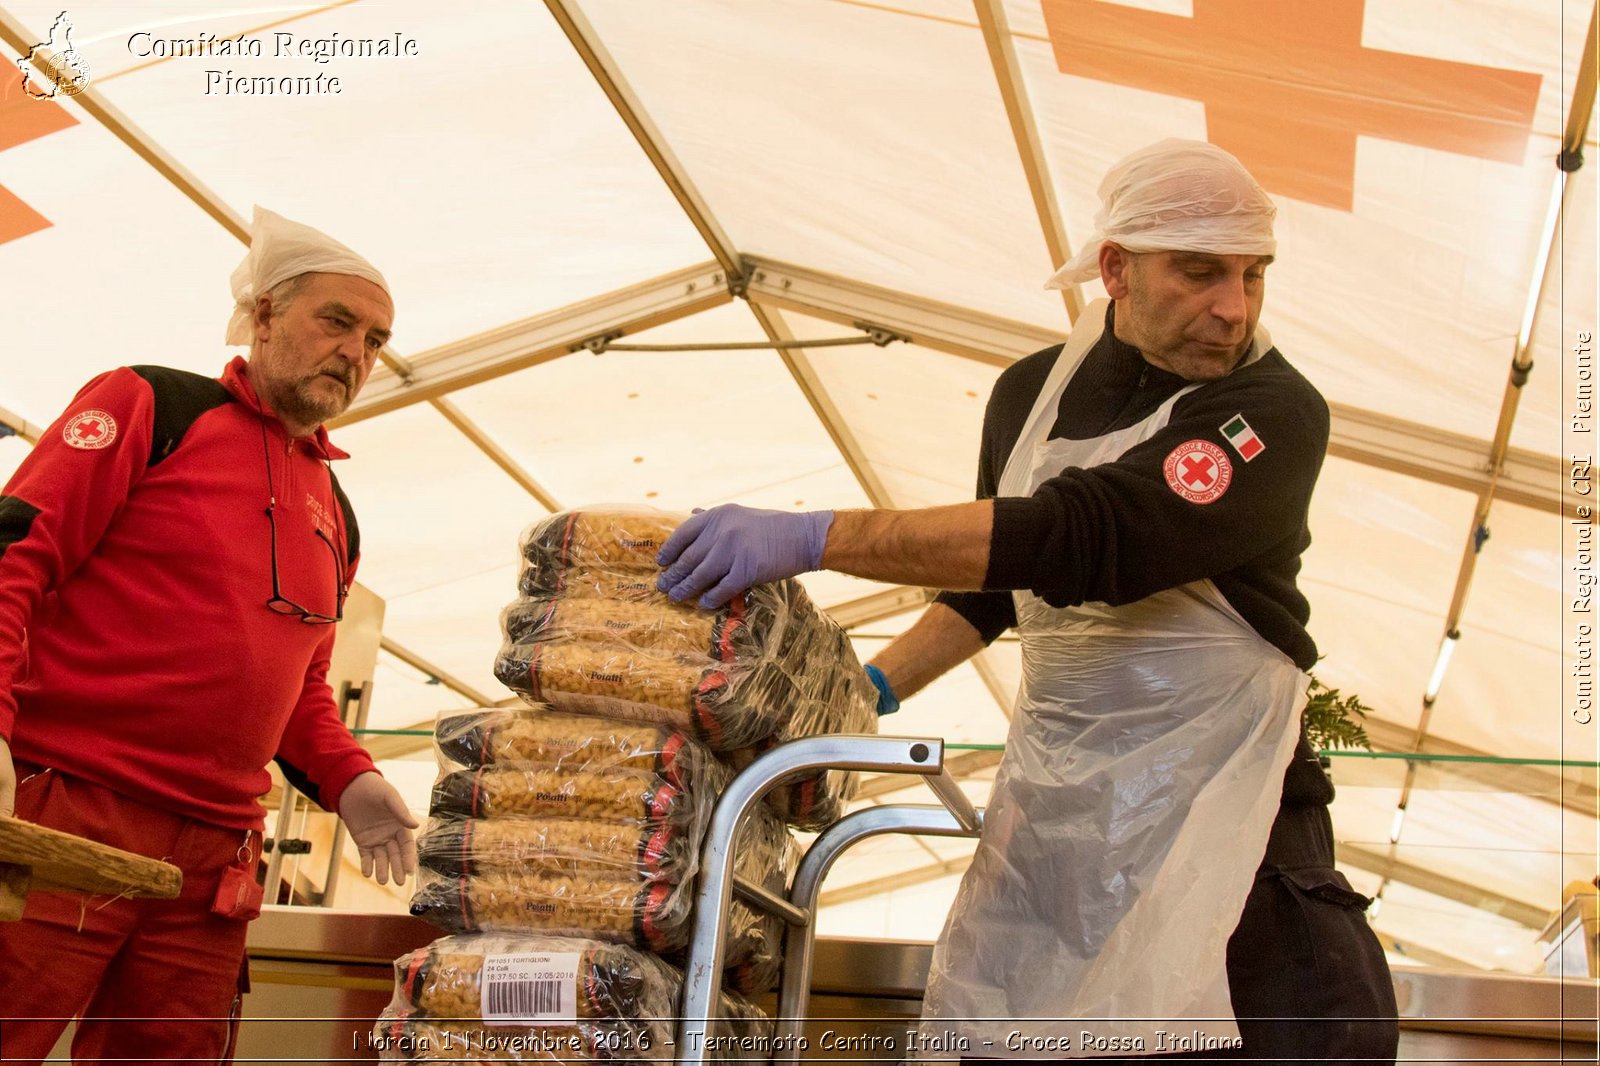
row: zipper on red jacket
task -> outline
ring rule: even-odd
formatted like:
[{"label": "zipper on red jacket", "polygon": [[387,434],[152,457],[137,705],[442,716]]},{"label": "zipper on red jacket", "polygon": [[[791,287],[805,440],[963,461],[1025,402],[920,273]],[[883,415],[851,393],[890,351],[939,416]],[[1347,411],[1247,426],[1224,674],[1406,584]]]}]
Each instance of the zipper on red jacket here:
[{"label": "zipper on red jacket", "polygon": [[284,482],[284,501],[293,501],[295,498],[292,493],[295,481],[294,476],[294,439],[288,435],[287,429],[285,429],[285,439],[284,462],[285,473]]}]

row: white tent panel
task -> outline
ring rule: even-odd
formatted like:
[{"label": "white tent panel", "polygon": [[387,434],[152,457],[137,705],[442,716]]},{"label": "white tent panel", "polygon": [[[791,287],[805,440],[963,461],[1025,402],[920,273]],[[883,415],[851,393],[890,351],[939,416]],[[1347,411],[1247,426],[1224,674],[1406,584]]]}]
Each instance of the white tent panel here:
[{"label": "white tent panel", "polygon": [[939,934],[960,883],[960,875],[949,875],[940,878],[866,898],[819,908],[817,922],[818,934],[824,936],[913,940],[931,940]]},{"label": "white tent panel", "polygon": [[[516,565],[509,564],[474,575],[388,599],[383,632],[404,648],[415,651],[436,666],[494,700],[513,696],[492,674],[495,655],[502,642],[499,626],[500,611],[516,597]],[[375,704],[384,695],[375,689]],[[391,714],[385,709],[385,720],[391,720]]]},{"label": "white tent panel", "polygon": [[[408,809],[419,822],[425,822],[428,815],[428,801],[438,771],[432,751],[425,748],[406,757],[380,760],[377,765],[381,773],[392,782],[407,802]],[[392,893],[399,905],[394,909],[403,909],[414,882],[408,878],[406,886],[402,891]]]},{"label": "white tent panel", "polygon": [[[1138,88],[1060,74],[1040,13],[1041,4],[1008,0],[1006,7],[1019,67],[1023,76],[1045,158],[1048,179],[1055,192],[1071,250],[1075,253],[1094,232],[1093,220],[1100,206],[1098,185],[1111,164],[1131,150],[1167,137],[1204,138],[1204,109],[1199,103]],[[1104,295],[1097,281],[1090,296]]]},{"label": "white tent panel", "polygon": [[1306,556],[1300,583],[1311,604],[1311,632],[1324,659],[1313,668],[1326,684],[1359,696],[1382,717],[1408,724],[1413,721],[1439,640],[1473,506],[1471,494],[1418,481],[1372,467],[1329,458],[1314,496],[1310,521],[1313,542]]},{"label": "white tent panel", "polygon": [[972,855],[975,843],[972,839],[902,834],[887,834],[862,841],[847,851],[830,872],[824,884],[824,893],[877,880],[889,872],[919,868],[937,862],[957,860]]},{"label": "white tent panel", "polygon": [[[1326,683],[1361,697],[1384,719],[1414,725],[1438,648],[1472,518],[1474,499],[1468,494],[1333,458],[1327,464],[1312,508],[1313,547],[1307,552],[1303,584],[1312,603],[1312,631],[1325,658],[1315,669]],[[1491,535],[1479,556],[1456,647],[1430,723],[1430,732],[1482,750],[1527,757],[1559,756],[1559,715],[1534,713],[1560,704],[1560,517],[1501,502],[1490,513]]]},{"label": "white tent panel", "polygon": [[[442,15],[435,6],[409,0],[398,4],[340,5],[291,15],[254,8],[254,26],[268,53],[261,58],[180,57],[91,83],[244,218],[256,202],[331,233],[372,260],[386,274],[396,298],[396,349],[408,354],[702,261],[705,247],[542,5],[474,5]],[[390,37],[398,31],[418,39],[417,57],[340,59],[327,63],[271,56],[277,29],[303,37]],[[339,95],[288,97],[205,93],[210,68],[250,77],[338,75]],[[173,212],[142,209],[118,197],[96,196],[80,176],[60,190],[80,218],[98,200],[102,232],[159,226]],[[241,16],[178,8],[164,33],[175,38],[242,30]],[[206,265],[205,244],[168,231],[160,247],[189,246],[197,252],[189,267],[207,282],[173,292],[213,293],[227,274]],[[79,34],[90,38],[129,23],[126,13],[101,19],[73,8]],[[517,62],[499,63],[485,83],[485,42],[514,41]],[[57,10],[37,6],[23,18],[44,31]],[[120,244],[131,253],[148,252],[151,242],[132,232]],[[492,84],[492,107],[473,94],[474,83]],[[124,36],[102,44],[120,50],[128,63]],[[60,184],[62,167],[40,176]],[[141,164],[143,181],[160,181]]]},{"label": "white tent panel", "polygon": [[1482,0],[1466,7],[1453,0],[1367,0],[1361,42],[1365,47],[1416,55],[1429,55],[1458,62],[1491,67],[1545,72],[1547,81],[1539,95],[1532,128],[1544,134],[1559,135],[1566,122],[1566,109],[1580,65],[1584,34],[1594,9],[1593,0],[1556,0],[1530,5],[1508,0]]},{"label": "white tent panel", "polygon": [[890,586],[851,577],[831,571],[818,571],[803,575],[799,579],[813,601],[826,609],[887,590]]},{"label": "white tent panel", "polygon": [[[1400,961],[1416,964],[1426,959],[1428,952],[1439,952],[1477,968],[1525,973],[1541,973],[1543,954],[1532,931],[1504,917],[1397,882],[1386,887],[1374,928],[1397,938]],[[1405,958],[1407,945],[1419,950],[1420,958]]]},{"label": "white tent panel", "polygon": [[[1547,208],[1558,141],[1533,137],[1523,168],[1374,139],[1362,139],[1357,154],[1355,213],[1346,217],[1292,203],[1280,216],[1280,264],[1274,266],[1270,315],[1275,339],[1330,399],[1487,439],[1493,434],[1516,337],[1538,257],[1537,236]],[[1512,439],[1517,445],[1550,452],[1560,410],[1551,395],[1524,395]]]},{"label": "white tent panel", "polygon": [[[680,511],[727,501],[790,509],[868,506],[868,502],[793,379],[773,351],[609,352],[599,357],[580,352],[456,393],[455,402],[566,508],[613,502]],[[630,343],[667,344],[762,341],[766,339],[745,308],[729,304],[625,338]]]},{"label": "white tent panel", "polygon": [[[367,724],[370,729],[404,729],[431,719],[440,712],[468,709],[476,705],[439,683],[431,683],[427,676],[385,652],[381,651],[374,677],[374,689]],[[420,797],[408,793],[407,798],[415,805],[426,806],[426,794]],[[504,690],[489,690],[484,693],[498,698]]]},{"label": "white tent panel", "polygon": [[1442,630],[1443,614],[1386,611],[1375,620],[1373,598],[1336,586],[1320,587],[1307,581],[1304,587],[1312,596],[1317,619],[1318,648],[1324,657],[1311,670],[1330,688],[1339,689],[1344,696],[1354,696],[1373,709],[1374,717],[1411,728],[1416,726],[1421,710],[1421,701]]},{"label": "white tent panel", "polygon": [[[881,349],[874,347],[814,348],[807,352],[829,394],[887,490],[893,507],[910,508],[965,502],[972,499],[984,408],[1000,369],[913,345],[895,343]],[[783,312],[783,317],[798,338],[820,338],[847,335],[849,330],[803,315]]]},{"label": "white tent panel", "polygon": [[1536,799],[1496,792],[1419,789],[1412,794],[1402,828],[1399,857],[1488,891],[1552,910],[1559,909],[1563,885],[1594,865],[1595,818],[1579,812],[1563,812],[1559,806]]},{"label": "white tent panel", "polygon": [[893,0],[889,3],[876,0],[826,0],[833,3],[879,10],[972,28],[978,28],[972,0]]},{"label": "white tent panel", "polygon": [[[1467,960],[1477,966],[1535,973],[1540,955],[1534,947],[1536,930],[1497,914],[1498,901],[1486,898],[1481,908],[1421,890],[1400,880],[1383,881],[1378,874],[1348,863],[1352,847],[1384,858],[1391,854],[1390,836],[1405,774],[1404,762],[1335,756],[1331,772],[1339,792],[1331,809],[1341,868],[1357,891],[1373,896],[1382,888],[1384,898],[1372,922],[1379,935],[1395,938],[1403,948],[1395,960],[1416,964],[1436,952]],[[1551,863],[1560,856],[1526,844],[1518,823],[1505,827],[1501,799],[1522,803],[1516,813],[1545,828],[1561,822],[1559,809],[1542,802],[1462,790],[1471,767],[1444,774],[1425,767],[1417,776],[1394,856],[1397,862],[1446,877],[1478,890],[1545,907],[1561,885],[1550,886]],[[1472,935],[1439,923],[1439,912],[1461,915]],[[1405,955],[1404,946],[1423,951],[1424,959]]]},{"label": "white tent panel", "polygon": [[1369,850],[1380,850],[1387,846],[1405,775],[1405,763],[1398,759],[1370,759],[1355,755],[1334,754],[1330,759],[1328,773],[1335,786],[1336,796],[1330,809],[1334,824],[1336,842],[1339,846],[1354,845]]},{"label": "white tent panel", "polygon": [[[1462,640],[1453,657],[1435,716],[1438,730],[1487,751],[1514,756],[1560,757],[1562,677],[1576,665],[1571,644],[1562,641],[1564,560],[1562,540],[1566,519],[1513,504],[1496,503],[1487,520],[1490,535],[1479,556],[1468,601],[1460,625]],[[1481,739],[1466,740],[1468,728]]]},{"label": "white tent panel", "polygon": [[685,0],[669,5],[640,5],[623,0],[587,0],[581,5],[641,103],[739,250],[795,262],[886,287],[1026,321],[1054,324],[1065,320],[1060,298],[1039,288],[1051,266],[981,36],[975,28],[904,14],[886,6],[784,0],[756,5],[729,0]]},{"label": "white tent panel", "polygon": [[7,482],[31,449],[31,445],[14,436],[0,438],[0,486]]},{"label": "white tent panel", "polygon": [[[414,405],[383,417],[338,428],[332,439],[352,455],[334,467],[360,521],[362,559],[357,577],[392,605],[406,595],[489,570],[516,566],[519,531],[547,513],[540,505],[429,406]],[[506,582],[508,599],[515,580]]]},{"label": "white tent panel", "polygon": [[[362,530],[362,560],[357,578],[386,600],[384,635],[495,700],[508,694],[492,675],[493,658],[500,644],[499,611],[516,596],[517,538],[522,528],[546,513],[538,503],[428,406],[417,405],[341,428],[334,437],[353,457],[337,465],[340,479],[355,508]],[[435,695],[432,704],[411,688],[382,683],[373,690],[372,721],[391,727],[408,724],[458,702],[444,690],[427,686]]]},{"label": "white tent panel", "polygon": [[860,625],[851,631],[852,638],[858,642],[858,650],[864,661],[888,640],[901,635],[915,623],[923,614],[925,606]]},{"label": "white tent panel", "polygon": [[[1440,611],[1447,604],[1473,513],[1474,497],[1469,493],[1338,458],[1328,458],[1314,494],[1309,521],[1312,543],[1306,555],[1302,582],[1372,594],[1399,608]],[[1311,590],[1313,635],[1321,636],[1323,627],[1317,615],[1318,593]]]},{"label": "white tent panel", "polygon": [[[1008,724],[1006,718],[972,666],[963,663],[918,693],[903,700],[901,711],[879,720],[880,731],[897,735],[941,737],[949,744],[1003,744]],[[853,642],[860,660],[865,662],[876,654],[887,641],[856,638]],[[947,761],[956,753],[947,752]]]},{"label": "white tent panel", "polygon": [[[1561,657],[1553,652],[1530,651],[1522,641],[1493,634],[1474,634],[1469,650],[1464,629],[1461,648],[1452,660],[1429,726],[1430,733],[1480,750],[1518,758],[1562,758],[1562,714],[1560,708]],[[1516,663],[1518,672],[1508,672],[1507,663]],[[1570,757],[1584,758],[1584,753],[1568,753]]]},{"label": "white tent panel", "polygon": [[[76,123],[4,148],[4,188],[44,222],[44,227],[17,237],[9,228],[17,214],[0,208],[0,274],[5,280],[0,304],[7,310],[0,406],[38,425],[49,425],[88,379],[117,365],[151,363],[215,375],[232,354],[221,344],[231,307],[226,277],[244,253],[237,243],[104,130],[71,105],[20,99],[20,80],[7,77],[0,100],[0,145],[16,137],[14,122],[41,122],[32,116],[43,113]],[[180,257],[165,254],[174,246],[185,249]]]}]

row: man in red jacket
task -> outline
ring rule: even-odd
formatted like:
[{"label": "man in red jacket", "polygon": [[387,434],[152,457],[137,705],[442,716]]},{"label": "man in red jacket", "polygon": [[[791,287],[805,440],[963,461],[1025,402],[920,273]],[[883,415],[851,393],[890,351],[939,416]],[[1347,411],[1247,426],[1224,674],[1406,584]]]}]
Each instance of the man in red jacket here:
[{"label": "man in red jacket", "polygon": [[261,901],[255,881],[271,759],[301,790],[343,819],[360,852],[364,873],[401,882],[415,867],[412,815],[341,721],[326,676],[335,632],[358,559],[360,532],[329,461],[344,458],[321,425],[346,409],[366,380],[390,331],[394,308],[383,275],[348,249],[314,230],[257,209],[250,253],[232,278],[236,305],[227,340],[251,347],[216,379],[160,367],[121,367],[91,380],[43,436],[0,495],[0,816],[15,816],[174,863],[185,875],[177,901],[94,899],[49,892],[31,894],[21,922],[0,924],[0,1043],[8,1059],[36,1060],[47,1054],[72,1015],[83,1016],[72,1046],[75,1061],[148,1056],[151,1061],[230,1059],[242,988],[245,932]]}]

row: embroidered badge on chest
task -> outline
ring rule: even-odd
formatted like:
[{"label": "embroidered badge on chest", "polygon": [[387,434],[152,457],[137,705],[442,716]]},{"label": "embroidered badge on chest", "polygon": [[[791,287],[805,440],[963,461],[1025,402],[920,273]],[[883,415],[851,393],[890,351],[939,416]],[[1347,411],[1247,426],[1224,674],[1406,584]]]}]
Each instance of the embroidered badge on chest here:
[{"label": "embroidered badge on chest", "polygon": [[116,421],[109,413],[96,409],[90,409],[79,413],[67,420],[63,428],[63,437],[69,446],[80,449],[91,450],[108,447],[115,439],[117,431]]},{"label": "embroidered badge on chest", "polygon": [[1180,445],[1171,451],[1162,466],[1168,486],[1180,496],[1196,504],[1208,504],[1223,496],[1231,482],[1232,474],[1231,462],[1221,448],[1207,441],[1196,439]]}]

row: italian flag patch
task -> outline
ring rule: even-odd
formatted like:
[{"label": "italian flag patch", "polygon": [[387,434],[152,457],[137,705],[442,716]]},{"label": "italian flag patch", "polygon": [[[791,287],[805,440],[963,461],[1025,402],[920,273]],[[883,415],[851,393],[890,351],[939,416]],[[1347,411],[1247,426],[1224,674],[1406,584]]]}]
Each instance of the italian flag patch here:
[{"label": "italian flag patch", "polygon": [[1265,449],[1265,445],[1241,414],[1237,414],[1219,429],[1245,462],[1251,461]]}]

